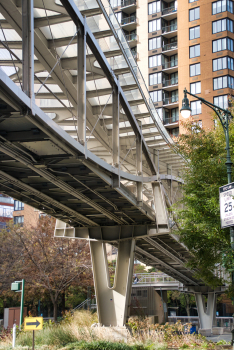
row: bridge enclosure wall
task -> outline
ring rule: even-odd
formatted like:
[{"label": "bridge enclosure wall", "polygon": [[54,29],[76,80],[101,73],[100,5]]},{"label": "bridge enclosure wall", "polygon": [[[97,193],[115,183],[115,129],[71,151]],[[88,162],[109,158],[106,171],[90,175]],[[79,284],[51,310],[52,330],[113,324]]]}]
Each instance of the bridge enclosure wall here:
[{"label": "bridge enclosure wall", "polygon": [[[146,316],[148,317],[152,316],[156,316],[155,322],[161,324],[168,321],[168,312],[164,313],[163,302],[166,303],[167,305],[167,291],[165,290],[162,291],[162,298],[160,291],[156,291],[152,286],[133,286],[131,296],[130,316]],[[163,301],[162,300],[163,297]]]}]

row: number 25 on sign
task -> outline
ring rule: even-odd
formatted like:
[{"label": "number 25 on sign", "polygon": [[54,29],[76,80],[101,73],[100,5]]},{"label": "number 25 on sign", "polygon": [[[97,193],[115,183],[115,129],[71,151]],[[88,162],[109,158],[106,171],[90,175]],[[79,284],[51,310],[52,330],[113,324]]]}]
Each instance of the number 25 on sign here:
[{"label": "number 25 on sign", "polygon": [[225,228],[227,227],[234,226],[234,183],[230,183],[230,184],[223,186],[219,188],[220,209],[220,212],[221,228]]}]

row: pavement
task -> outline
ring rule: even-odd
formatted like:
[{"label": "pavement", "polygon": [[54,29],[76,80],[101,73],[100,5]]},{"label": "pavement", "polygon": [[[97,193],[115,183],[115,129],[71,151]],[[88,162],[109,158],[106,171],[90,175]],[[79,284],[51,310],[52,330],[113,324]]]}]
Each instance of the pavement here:
[{"label": "pavement", "polygon": [[213,342],[217,342],[221,340],[224,340],[228,342],[231,342],[232,335],[230,334],[224,334],[220,335],[216,335],[208,337],[206,337],[206,339],[211,341]]}]

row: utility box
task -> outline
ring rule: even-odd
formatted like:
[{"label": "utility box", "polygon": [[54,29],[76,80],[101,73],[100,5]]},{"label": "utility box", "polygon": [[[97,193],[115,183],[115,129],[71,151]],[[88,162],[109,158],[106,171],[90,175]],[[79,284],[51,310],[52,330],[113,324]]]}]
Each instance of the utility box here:
[{"label": "utility box", "polygon": [[[5,329],[10,328],[10,329],[12,328],[14,323],[19,326],[20,324],[20,307],[14,307],[12,308],[4,308],[4,327]],[[23,318],[27,316],[27,307],[24,307]]]},{"label": "utility box", "polygon": [[11,290],[14,291],[20,291],[21,290],[20,287],[20,283],[16,282],[12,283],[11,284]]}]

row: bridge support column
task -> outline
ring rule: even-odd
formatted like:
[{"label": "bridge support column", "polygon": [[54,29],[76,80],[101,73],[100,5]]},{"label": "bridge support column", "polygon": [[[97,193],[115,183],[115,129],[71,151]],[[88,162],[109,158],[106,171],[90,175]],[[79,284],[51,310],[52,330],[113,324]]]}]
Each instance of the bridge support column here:
[{"label": "bridge support column", "polygon": [[203,293],[195,293],[197,307],[200,324],[200,329],[208,329],[212,330],[212,328],[216,314],[216,294],[214,293],[209,293],[208,296],[207,304],[207,308],[206,309],[205,304],[204,295],[201,294]]},{"label": "bridge support column", "polygon": [[117,261],[113,287],[110,286],[110,282],[105,244],[100,241],[90,241],[90,246],[93,270],[95,290],[97,302],[97,308],[99,323],[105,326],[122,326],[126,323],[126,319],[128,312],[130,292],[131,293],[134,256],[135,240],[127,240],[119,243]]}]

